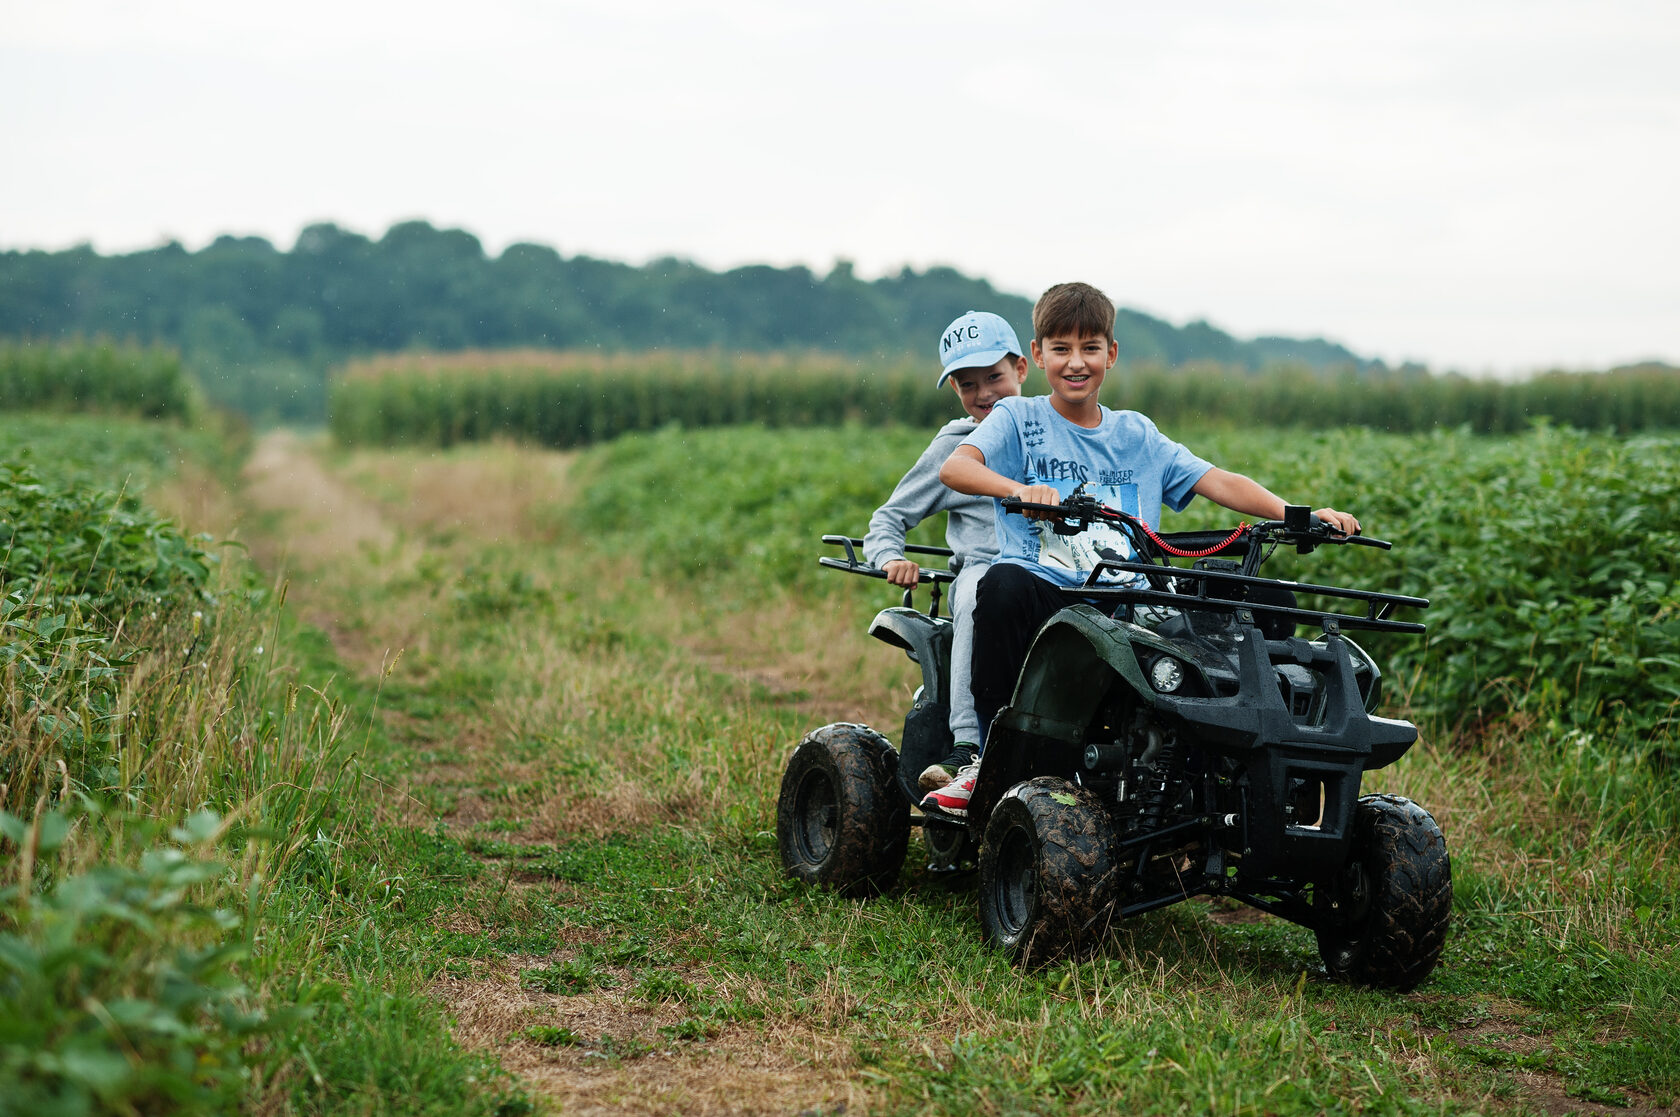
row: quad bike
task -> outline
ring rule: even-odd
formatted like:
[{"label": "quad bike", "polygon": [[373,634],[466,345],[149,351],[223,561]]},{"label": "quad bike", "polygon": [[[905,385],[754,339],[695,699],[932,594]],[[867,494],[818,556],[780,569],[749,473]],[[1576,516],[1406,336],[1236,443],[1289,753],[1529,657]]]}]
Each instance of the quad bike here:
[{"label": "quad bike", "polygon": [[[1306,554],[1325,544],[1390,548],[1381,540],[1341,534],[1293,505],[1282,519],[1216,532],[1157,533],[1135,518],[1078,493],[1057,506],[1004,502],[1007,511],[1049,514],[1064,535],[1106,522],[1127,535],[1134,557],[1103,563],[1036,635],[1012,697],[993,721],[966,819],[922,808],[917,774],[948,754],[949,621],[939,616],[940,589],[952,574],[923,570],[933,594],[926,613],[905,604],[878,613],[869,634],[906,652],[923,673],[897,749],[869,726],[836,722],[806,734],[787,762],[777,807],[778,841],[788,874],[851,895],[875,894],[893,885],[908,851],[910,829],[920,826],[935,872],[976,866],[984,937],[1021,965],[1038,965],[1097,944],[1116,921],[1199,895],[1228,896],[1311,929],[1328,972],[1338,978],[1407,991],[1426,979],[1442,955],[1451,905],[1451,869],[1443,835],[1428,812],[1399,795],[1360,795],[1363,773],[1393,764],[1418,738],[1414,724],[1375,715],[1382,673],[1347,630],[1422,634],[1422,624],[1392,619],[1397,607],[1425,608],[1424,598],[1263,578],[1259,568],[1280,545]],[[823,536],[845,556],[824,556],[823,565],[874,578],[885,574],[859,560],[855,538]],[[1136,579],[1120,588],[1098,580],[1114,572]],[[1296,595],[1335,607],[1309,608]]]}]

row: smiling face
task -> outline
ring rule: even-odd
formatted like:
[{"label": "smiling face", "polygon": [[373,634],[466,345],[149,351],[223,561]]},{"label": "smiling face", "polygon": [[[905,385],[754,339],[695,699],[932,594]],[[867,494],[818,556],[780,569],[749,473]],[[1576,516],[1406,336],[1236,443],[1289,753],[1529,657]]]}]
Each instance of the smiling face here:
[{"label": "smiling face", "polygon": [[958,369],[950,374],[949,381],[967,413],[977,421],[983,421],[991,411],[998,400],[1007,396],[1017,396],[1028,373],[1026,357],[1005,357],[992,366]]},{"label": "smiling face", "polygon": [[1081,425],[1094,427],[1100,420],[1097,396],[1105,375],[1117,358],[1117,342],[1098,333],[1080,336],[1056,335],[1034,340],[1031,344],[1033,359],[1045,372],[1052,395],[1052,406],[1066,418]]}]

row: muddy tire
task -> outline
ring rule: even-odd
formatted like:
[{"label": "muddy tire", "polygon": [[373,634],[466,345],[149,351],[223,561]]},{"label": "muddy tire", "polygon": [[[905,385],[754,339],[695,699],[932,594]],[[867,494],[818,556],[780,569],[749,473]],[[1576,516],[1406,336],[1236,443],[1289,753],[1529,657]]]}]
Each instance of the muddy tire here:
[{"label": "muddy tire", "polygon": [[873,896],[893,885],[907,853],[909,831],[909,805],[897,787],[897,754],[883,737],[864,726],[837,722],[811,732],[798,744],[785,770],[777,807],[777,833],[783,864],[788,875],[851,896]]},{"label": "muddy tire", "polygon": [[1450,919],[1452,891],[1450,862],[1443,835],[1431,815],[1409,799],[1387,794],[1361,797],[1354,824],[1352,854],[1347,869],[1330,887],[1315,887],[1315,909],[1321,923],[1316,933],[1319,951],[1330,974],[1346,980],[1401,991],[1412,990],[1430,975],[1442,955]]},{"label": "muddy tire", "polygon": [[1038,777],[1013,786],[1000,800],[990,816],[981,845],[979,864],[980,915],[985,938],[1019,965],[1040,966],[1077,951],[1103,938],[1114,916],[1118,874],[1114,829],[1105,809],[1091,792],[1056,777]]}]

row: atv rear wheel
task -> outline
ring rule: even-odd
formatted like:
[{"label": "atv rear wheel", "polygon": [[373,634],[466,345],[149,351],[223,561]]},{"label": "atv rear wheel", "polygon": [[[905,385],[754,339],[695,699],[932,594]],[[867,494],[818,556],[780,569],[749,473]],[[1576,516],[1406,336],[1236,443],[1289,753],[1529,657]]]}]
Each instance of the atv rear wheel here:
[{"label": "atv rear wheel", "polygon": [[950,872],[960,869],[965,861],[971,861],[975,855],[975,845],[966,827],[923,822],[922,830],[924,843],[930,856],[929,869],[938,872]]},{"label": "atv rear wheel", "polygon": [[1316,933],[1320,953],[1331,975],[1366,984],[1407,992],[1423,982],[1435,968],[1443,950],[1450,917],[1452,889],[1450,863],[1443,835],[1430,814],[1407,798],[1389,795],[1371,795],[1359,799],[1353,830],[1353,848],[1348,866],[1336,882],[1314,887],[1314,904],[1320,923]]},{"label": "atv rear wheel", "polygon": [[892,885],[907,854],[909,805],[896,786],[897,754],[883,737],[865,726],[837,722],[811,732],[797,746],[784,773],[777,808],[777,833],[783,864],[788,875],[853,896],[875,895]]},{"label": "atv rear wheel", "polygon": [[1038,777],[1013,786],[1001,799],[990,816],[981,846],[979,896],[981,920],[986,938],[1017,963],[1028,966],[1043,965],[1102,937],[1113,915],[1118,874],[1113,826],[1103,806],[1090,791],[1056,777]]}]

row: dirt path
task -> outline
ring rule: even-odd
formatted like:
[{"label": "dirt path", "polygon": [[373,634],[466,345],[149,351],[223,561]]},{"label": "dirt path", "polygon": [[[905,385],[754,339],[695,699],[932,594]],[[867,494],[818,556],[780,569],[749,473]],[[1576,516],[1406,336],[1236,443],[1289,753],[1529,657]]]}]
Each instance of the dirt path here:
[{"label": "dirt path", "polygon": [[255,533],[249,543],[263,568],[278,576],[285,576],[299,563],[311,568],[355,554],[367,547],[388,548],[396,538],[379,507],[327,472],[300,434],[284,429],[267,432],[258,441],[243,472],[251,510],[278,518],[277,531]]},{"label": "dirt path", "polygon": [[[397,678],[448,666],[457,655],[437,617],[415,610],[448,606],[393,589],[392,581],[439,569],[446,588],[492,539],[548,548],[569,458],[509,448],[445,455],[405,453],[327,456],[307,437],[282,429],[262,436],[245,470],[247,539],[260,566],[288,584],[290,606],[329,637],[340,660],[367,679],[375,678],[402,653]],[[848,1080],[849,1053],[839,1040],[801,1022],[725,1026],[696,1047],[674,1044],[667,1034],[684,1016],[675,1006],[647,1002],[618,990],[562,995],[524,988],[520,970],[569,962],[578,944],[563,943],[551,957],[490,960],[470,978],[440,977],[430,989],[452,1016],[457,1042],[492,1056],[548,1104],[566,1113],[776,1114],[854,1110],[863,1096]],[[505,734],[449,708],[421,719],[386,708],[381,716],[416,755],[449,756],[420,765],[392,785],[379,809],[386,822],[471,835],[477,822],[523,810],[502,800],[490,805],[480,792],[488,773],[515,784],[534,773],[503,755]],[[747,640],[697,653],[716,666],[772,690],[806,695],[789,664],[742,659]],[[588,1044],[545,1044],[524,1037],[533,1022],[547,1022],[592,1039]],[[603,803],[569,807],[571,825],[592,807],[613,817],[660,805]],[[533,631],[531,653],[563,658],[577,652],[548,644]],[[426,789],[447,789],[452,804],[440,815]],[[477,918],[466,912],[439,912],[443,925]],[[760,989],[755,999],[773,1007],[774,996]]]}]

